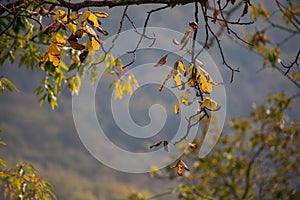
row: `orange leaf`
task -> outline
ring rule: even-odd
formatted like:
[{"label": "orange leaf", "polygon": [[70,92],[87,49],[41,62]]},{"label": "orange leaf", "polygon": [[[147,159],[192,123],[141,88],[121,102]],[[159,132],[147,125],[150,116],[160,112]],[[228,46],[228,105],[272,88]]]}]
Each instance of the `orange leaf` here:
[{"label": "orange leaf", "polygon": [[225,27],[225,25],[222,20],[218,20],[219,25],[223,27]]}]

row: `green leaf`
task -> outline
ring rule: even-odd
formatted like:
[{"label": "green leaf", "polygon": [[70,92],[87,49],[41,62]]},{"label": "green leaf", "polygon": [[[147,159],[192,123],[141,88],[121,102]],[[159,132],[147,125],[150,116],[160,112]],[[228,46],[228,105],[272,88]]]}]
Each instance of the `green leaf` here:
[{"label": "green leaf", "polygon": [[72,95],[74,95],[74,92],[77,96],[81,86],[81,78],[77,75],[72,77],[71,77],[69,81],[69,85],[68,83],[69,88],[71,91]]},{"label": "green leaf", "polygon": [[10,92],[17,91],[17,92],[19,91],[17,87],[8,79],[4,77],[0,78],[0,91],[3,95],[4,91],[4,88],[7,88]]},{"label": "green leaf", "polygon": [[80,65],[79,63],[72,63],[68,70],[66,71],[70,72],[74,70],[74,69],[78,69]]}]

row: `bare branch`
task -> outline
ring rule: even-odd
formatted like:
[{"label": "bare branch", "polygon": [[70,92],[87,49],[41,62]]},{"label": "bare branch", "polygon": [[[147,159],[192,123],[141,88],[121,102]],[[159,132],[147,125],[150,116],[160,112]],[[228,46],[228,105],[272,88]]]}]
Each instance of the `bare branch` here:
[{"label": "bare branch", "polygon": [[124,66],[123,68],[125,68],[131,65],[135,62],[136,56],[136,52],[140,45],[142,41],[145,36],[146,32],[146,30],[151,14],[158,11],[168,8],[170,6],[165,6],[161,7],[151,10],[146,13],[148,13],[146,19],[144,23],[143,30],[142,34],[134,50],[127,52],[134,55],[134,59],[129,63]]},{"label": "bare branch", "polygon": [[295,59],[292,63],[288,65],[284,65],[282,61],[280,62],[283,67],[286,68],[287,68],[287,70],[284,75],[287,75],[291,69],[294,65],[299,66],[298,61],[300,54],[300,49],[299,49]]},{"label": "bare branch", "polygon": [[187,121],[188,123],[186,132],[184,136],[179,139],[179,140],[174,142],[173,144],[176,145],[178,144],[187,138],[190,132],[190,129],[194,126],[198,124],[203,118],[207,116],[208,118],[208,116],[205,112],[204,115],[201,116],[196,122],[192,123],[192,119],[197,116],[201,114],[204,110],[201,110],[200,112],[193,115],[188,118]]},{"label": "bare branch", "polygon": [[68,1],[62,0],[58,0],[58,1],[62,7],[67,7],[71,9],[76,11],[82,9],[82,8],[93,7],[109,7],[109,8],[121,6],[132,5],[151,4],[165,4],[169,7],[173,7],[177,5],[183,5],[191,3],[197,2],[197,0],[179,0],[175,1],[167,0],[117,0],[93,1],[85,1],[78,3],[71,3]]},{"label": "bare branch", "polygon": [[233,82],[234,74],[235,72],[239,72],[240,71],[239,68],[236,68],[236,69],[232,67],[226,62],[223,51],[222,47],[217,35],[214,33],[210,26],[208,26],[208,28],[210,32],[214,37],[218,45],[218,46],[222,59],[224,65],[225,63],[225,67],[226,66],[230,69],[232,73],[231,74],[231,78],[230,82]]}]

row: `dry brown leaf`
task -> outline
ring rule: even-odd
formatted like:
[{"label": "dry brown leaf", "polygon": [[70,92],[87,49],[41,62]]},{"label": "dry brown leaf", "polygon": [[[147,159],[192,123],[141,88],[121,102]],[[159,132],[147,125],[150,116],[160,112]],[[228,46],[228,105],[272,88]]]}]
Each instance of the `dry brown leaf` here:
[{"label": "dry brown leaf", "polygon": [[163,141],[158,141],[160,142],[157,142],[153,144],[150,146],[148,147],[151,149],[154,147],[160,146],[162,142]]},{"label": "dry brown leaf", "polygon": [[164,141],[163,143],[164,149],[166,152],[169,152],[169,148],[168,143],[169,145],[168,141]]},{"label": "dry brown leaf", "polygon": [[156,63],[158,64],[154,65],[155,67],[164,65],[166,63],[168,54],[164,56]]},{"label": "dry brown leaf", "polygon": [[80,61],[82,64],[84,62],[87,57],[89,53],[89,52],[90,51],[86,50],[84,51],[79,55]]},{"label": "dry brown leaf", "polygon": [[194,29],[198,29],[198,23],[193,21],[192,21],[188,23],[190,24],[189,25]]}]

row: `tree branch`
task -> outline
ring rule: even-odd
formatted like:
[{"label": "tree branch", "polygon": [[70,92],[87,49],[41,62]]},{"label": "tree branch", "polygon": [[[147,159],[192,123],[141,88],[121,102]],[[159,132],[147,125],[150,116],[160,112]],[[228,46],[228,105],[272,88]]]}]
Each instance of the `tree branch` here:
[{"label": "tree branch", "polygon": [[246,172],[245,181],[245,185],[244,192],[242,196],[242,199],[245,199],[247,196],[249,190],[250,178],[251,170],[254,163],[256,159],[263,150],[265,146],[265,143],[263,143],[253,156],[250,161],[247,168]]},{"label": "tree branch", "polygon": [[128,6],[132,5],[151,4],[165,4],[169,6],[169,7],[173,7],[177,5],[183,5],[191,3],[198,2],[197,0],[178,0],[174,1],[170,0],[115,0],[95,1],[85,1],[78,3],[72,3],[68,1],[62,0],[57,0],[60,4],[60,6],[69,8],[76,11],[82,9],[82,8],[93,7],[109,7],[109,8],[128,5]]}]

